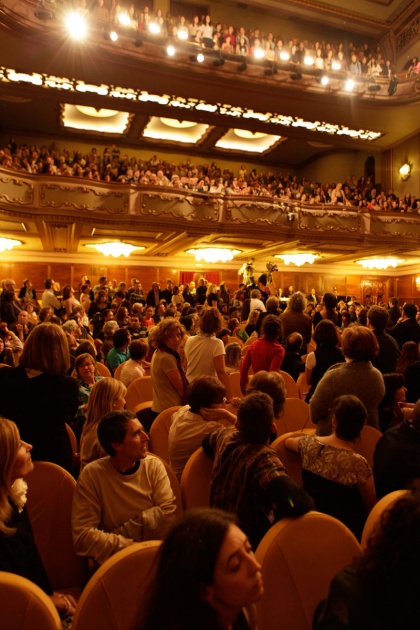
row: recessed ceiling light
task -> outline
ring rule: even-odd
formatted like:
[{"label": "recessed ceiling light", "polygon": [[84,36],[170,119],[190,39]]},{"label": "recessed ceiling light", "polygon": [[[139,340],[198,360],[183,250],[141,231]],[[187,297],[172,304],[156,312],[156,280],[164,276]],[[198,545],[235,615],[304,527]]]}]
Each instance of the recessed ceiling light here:
[{"label": "recessed ceiling light", "polygon": [[162,117],[160,117],[160,121],[165,125],[173,128],[184,129],[193,127],[197,125],[197,123],[192,121],[181,121],[174,119]]},{"label": "recessed ceiling light", "polygon": [[76,109],[80,112],[85,115],[94,117],[99,118],[105,118],[115,116],[119,113],[117,110],[105,109],[96,109],[92,107],[88,106],[80,105],[75,105]]}]

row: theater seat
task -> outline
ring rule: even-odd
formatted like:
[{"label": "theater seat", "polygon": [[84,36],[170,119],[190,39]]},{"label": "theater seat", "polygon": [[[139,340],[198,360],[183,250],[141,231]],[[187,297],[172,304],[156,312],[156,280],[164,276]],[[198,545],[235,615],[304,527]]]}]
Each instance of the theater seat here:
[{"label": "theater seat", "polygon": [[190,457],[183,471],[181,479],[181,491],[183,502],[184,510],[192,508],[209,507],[209,500],[211,473],[213,466],[213,460],[204,453],[201,446]]},{"label": "theater seat", "polygon": [[58,612],[48,596],[35,584],[26,578],[7,572],[0,572],[0,628],[7,630],[61,630],[62,626]]},{"label": "theater seat", "polygon": [[373,531],[380,520],[384,512],[389,509],[401,498],[407,495],[410,492],[407,490],[396,490],[386,495],[374,506],[369,514],[364,527],[361,540],[361,547],[366,550],[368,541]]}]

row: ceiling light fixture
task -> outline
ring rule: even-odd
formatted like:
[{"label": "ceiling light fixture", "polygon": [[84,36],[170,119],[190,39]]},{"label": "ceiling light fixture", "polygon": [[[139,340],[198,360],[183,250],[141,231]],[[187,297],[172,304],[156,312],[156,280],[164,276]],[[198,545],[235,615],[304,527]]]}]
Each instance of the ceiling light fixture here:
[{"label": "ceiling light fixture", "polygon": [[160,121],[167,126],[174,128],[180,129],[184,129],[193,127],[197,125],[197,123],[192,121],[184,121],[186,120],[181,121],[174,119],[164,117],[160,117]]},{"label": "ceiling light fixture", "polygon": [[17,240],[4,237],[0,237],[0,252],[11,250],[15,247],[17,246],[21,246],[22,242]]},{"label": "ceiling light fixture", "polygon": [[87,34],[87,25],[85,20],[80,14],[76,13],[69,13],[65,19],[66,27],[71,37],[78,40],[81,40],[85,38]]},{"label": "ceiling light fixture", "polygon": [[289,265],[290,263],[294,264],[299,267],[306,263],[313,264],[315,260],[318,256],[312,254],[308,254],[300,253],[301,254],[277,255],[274,257],[277,258],[282,259],[285,265]]},{"label": "ceiling light fixture", "polygon": [[186,253],[194,255],[197,262],[199,262],[202,260],[207,263],[211,263],[224,262],[231,261],[235,255],[241,253],[240,251],[235,249],[221,248],[211,248],[195,249],[190,249],[186,251]]},{"label": "ceiling light fixture", "polygon": [[364,269],[377,269],[384,270],[390,267],[394,268],[405,261],[403,259],[399,259],[388,257],[390,258],[373,258],[361,260],[357,260],[356,263],[362,265]]},{"label": "ceiling light fixture", "polygon": [[106,256],[112,256],[116,258],[123,256],[128,257],[133,251],[138,250],[142,250],[146,248],[142,247],[138,247],[127,243],[119,242],[106,242],[108,243],[94,244],[87,244],[86,247],[94,248],[101,253]]}]

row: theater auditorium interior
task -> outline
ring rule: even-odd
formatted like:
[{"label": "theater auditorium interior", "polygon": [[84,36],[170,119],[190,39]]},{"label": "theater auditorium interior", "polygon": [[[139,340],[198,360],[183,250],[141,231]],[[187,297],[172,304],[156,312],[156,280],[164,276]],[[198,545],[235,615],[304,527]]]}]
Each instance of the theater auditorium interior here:
[{"label": "theater auditorium interior", "polygon": [[[233,297],[241,283],[251,286],[250,274],[263,293],[278,297],[283,308],[297,290],[319,305],[325,293],[359,307],[413,304],[420,310],[420,0],[160,0],[0,0],[0,272],[3,314],[14,301],[16,291],[50,291],[52,299],[82,299],[80,289],[98,294],[106,283],[114,299],[120,286],[129,307],[107,339],[122,338],[110,351],[128,358],[130,303],[124,291],[141,287],[156,308],[155,319],[139,310],[139,325],[171,366],[159,388],[151,379],[152,352],[141,354],[142,384],[119,385],[122,367],[99,360],[87,386],[79,372],[72,327],[83,329],[81,312],[59,326],[33,326],[38,335],[62,335],[69,344],[72,363],[65,376],[44,337],[37,349],[50,358],[51,371],[30,363],[17,365],[28,341],[16,342],[8,368],[0,360],[0,454],[13,433],[2,409],[27,408],[31,399],[13,386],[13,374],[26,370],[28,382],[41,376],[50,384],[58,374],[63,381],[47,390],[59,410],[61,389],[75,375],[86,396],[72,401],[82,420],[61,428],[71,462],[67,471],[34,456],[34,472],[26,441],[17,441],[29,485],[27,509],[41,557],[30,561],[43,591],[9,573],[0,570],[0,608],[10,630],[63,629],[77,608],[72,630],[170,627],[143,624],[139,613],[150,604],[148,589],[161,543],[147,537],[133,516],[121,527],[94,524],[95,536],[115,535],[113,552],[98,558],[83,547],[83,519],[92,517],[83,501],[96,483],[106,485],[106,475],[89,479],[89,469],[106,457],[87,463],[81,474],[88,491],[83,498],[79,474],[84,413],[93,418],[90,388],[106,381],[116,390],[108,415],[128,412],[121,441],[109,439],[109,455],[117,480],[150,466],[150,473],[165,477],[158,517],[188,516],[188,508],[208,506],[213,463],[201,448],[191,453],[180,478],[171,467],[168,438],[172,419],[187,404],[186,356],[177,319],[169,337],[159,316],[159,300],[168,284],[195,289],[204,279],[219,297],[213,299],[223,314],[220,290]],[[284,441],[316,432],[305,397],[310,387],[303,364],[299,384],[283,373],[281,412],[275,416],[268,394],[250,393],[245,404],[265,406],[271,430],[275,421],[278,436],[270,450],[290,483],[281,519],[257,541],[255,560],[247,537],[229,522],[222,542],[213,555],[212,582],[201,586],[199,599],[217,619],[214,629],[305,630],[339,625],[311,626],[317,605],[327,597],[332,578],[361,554],[368,554],[367,541],[373,530],[378,559],[385,556],[375,526],[386,507],[406,504],[418,513],[419,492],[400,488],[378,501],[364,498],[364,524],[356,538],[340,520],[311,509],[315,504],[305,493],[300,455]],[[221,553],[232,527],[242,545],[239,553],[257,576],[250,593],[224,624],[213,591]],[[229,376],[224,369],[214,371],[223,383],[206,411],[223,406],[225,424],[233,424],[252,374]],[[0,457],[0,561],[3,568],[3,543],[10,534],[10,509],[18,520],[27,511],[3,470],[7,457]],[[377,423],[364,427],[344,450],[363,460],[374,496],[372,469],[375,447],[382,436]],[[402,572],[395,601],[383,590],[383,607],[375,599],[372,616],[387,613],[401,597],[400,611],[418,609],[418,597],[409,598],[410,572]],[[134,459],[113,446],[123,444],[134,421],[141,452],[133,467],[119,467]],[[417,418],[415,430],[418,450],[419,422],[411,404],[391,406],[403,424]],[[155,409],[171,386],[174,371],[178,399],[162,410]],[[89,369],[101,355],[101,344],[93,341],[81,367]],[[380,373],[363,357],[380,382],[367,393],[370,401],[386,389]],[[281,324],[268,315],[262,339],[269,346],[281,346],[265,332]],[[220,333],[222,316],[214,308],[220,327],[192,334],[187,341]],[[227,343],[246,328],[239,313],[238,326],[223,332]],[[368,327],[355,325],[350,334],[375,337]],[[33,414],[40,423],[52,410],[38,407]],[[184,552],[194,550],[192,530],[188,528]],[[309,321],[308,356],[316,354]],[[110,310],[105,291],[99,312]],[[410,628],[413,618],[402,623],[385,627]],[[353,364],[343,349],[342,366]],[[336,413],[331,436],[338,438]],[[94,448],[100,446],[94,424]],[[199,320],[195,309],[185,317]],[[9,334],[3,321],[0,337]],[[199,518],[218,520],[206,512]],[[418,586],[418,570],[411,582]]]}]

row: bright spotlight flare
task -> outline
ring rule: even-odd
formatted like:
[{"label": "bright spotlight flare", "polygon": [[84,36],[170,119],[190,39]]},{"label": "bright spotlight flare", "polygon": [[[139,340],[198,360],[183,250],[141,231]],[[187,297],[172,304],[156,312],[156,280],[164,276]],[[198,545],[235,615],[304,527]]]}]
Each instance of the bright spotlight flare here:
[{"label": "bright spotlight flare", "polygon": [[150,22],[148,28],[151,34],[160,34],[161,30],[161,28],[159,24],[155,22]]},{"label": "bright spotlight flare", "polygon": [[65,21],[66,27],[71,37],[78,40],[81,40],[85,38],[87,34],[87,26],[86,21],[83,16],[77,13],[70,13],[66,16]]},{"label": "bright spotlight flare", "polygon": [[131,21],[129,16],[128,13],[123,12],[118,15],[118,20],[122,26],[129,26]]}]

